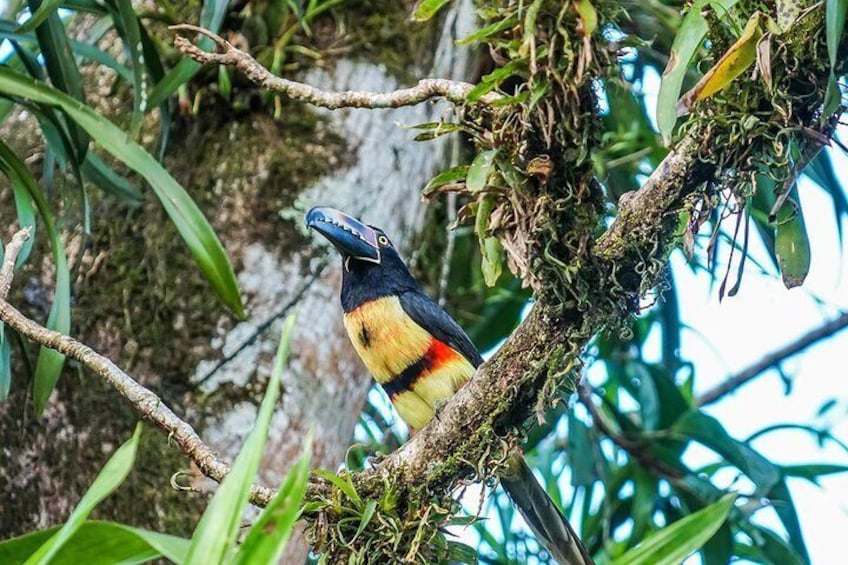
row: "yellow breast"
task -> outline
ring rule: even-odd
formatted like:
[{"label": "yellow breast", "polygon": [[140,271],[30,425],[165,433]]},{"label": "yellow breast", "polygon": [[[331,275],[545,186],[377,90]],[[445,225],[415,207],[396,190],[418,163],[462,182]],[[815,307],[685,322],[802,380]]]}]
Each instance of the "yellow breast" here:
[{"label": "yellow breast", "polygon": [[388,382],[410,365],[422,357],[430,346],[430,334],[413,321],[403,310],[399,300],[395,295],[367,302],[355,310],[344,315],[344,323],[353,346],[371,374],[381,384]]}]

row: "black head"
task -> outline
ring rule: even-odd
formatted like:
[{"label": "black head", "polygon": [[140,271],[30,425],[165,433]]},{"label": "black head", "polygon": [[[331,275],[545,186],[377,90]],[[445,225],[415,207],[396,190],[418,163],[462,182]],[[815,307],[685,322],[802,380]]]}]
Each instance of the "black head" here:
[{"label": "black head", "polygon": [[320,233],[338,250],[342,257],[344,270],[341,297],[342,305],[345,312],[352,311],[362,304],[375,299],[421,289],[418,284],[411,275],[389,239],[381,229],[363,223],[335,209],[327,207],[314,207],[306,214],[306,224]]}]

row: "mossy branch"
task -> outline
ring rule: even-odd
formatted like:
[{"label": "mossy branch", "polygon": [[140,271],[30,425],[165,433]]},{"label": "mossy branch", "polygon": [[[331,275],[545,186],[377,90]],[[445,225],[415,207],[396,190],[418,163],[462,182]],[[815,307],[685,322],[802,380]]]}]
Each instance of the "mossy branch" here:
[{"label": "mossy branch", "polygon": [[[170,26],[171,30],[196,32],[212,39],[222,52],[218,53],[204,51],[179,34],[173,42],[179,50],[200,64],[214,64],[232,66],[238,69],[256,86],[282,94],[289,98],[329,109],[350,108],[396,108],[418,104],[436,98],[443,98],[456,104],[464,104],[467,95],[474,87],[472,83],[436,78],[422,79],[414,86],[386,92],[347,91],[335,92],[322,90],[310,85],[276,76],[256,61],[250,54],[238,49],[223,38],[207,29],[189,24]],[[501,96],[491,92],[480,100],[480,104],[489,104]]]}]

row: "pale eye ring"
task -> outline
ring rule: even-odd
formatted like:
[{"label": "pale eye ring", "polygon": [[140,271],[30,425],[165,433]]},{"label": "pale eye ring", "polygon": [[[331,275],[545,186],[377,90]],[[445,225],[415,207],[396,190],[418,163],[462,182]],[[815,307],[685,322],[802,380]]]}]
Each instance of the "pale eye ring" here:
[{"label": "pale eye ring", "polygon": [[387,237],[383,235],[379,235],[381,236],[378,236],[378,243],[381,245],[385,246],[389,244],[389,241]]}]

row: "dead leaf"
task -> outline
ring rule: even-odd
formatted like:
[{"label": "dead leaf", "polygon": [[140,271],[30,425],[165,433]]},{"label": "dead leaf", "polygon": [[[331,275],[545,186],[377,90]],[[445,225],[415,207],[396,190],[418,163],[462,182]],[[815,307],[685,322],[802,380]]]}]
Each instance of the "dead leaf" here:
[{"label": "dead leaf", "polygon": [[722,90],[754,63],[757,55],[757,45],[762,35],[760,25],[761,13],[755,12],[748,21],[740,38],[736,41],[713,67],[705,74],[697,84],[680,99],[677,106],[677,117],[685,115],[689,112],[696,102],[703,100]]}]

